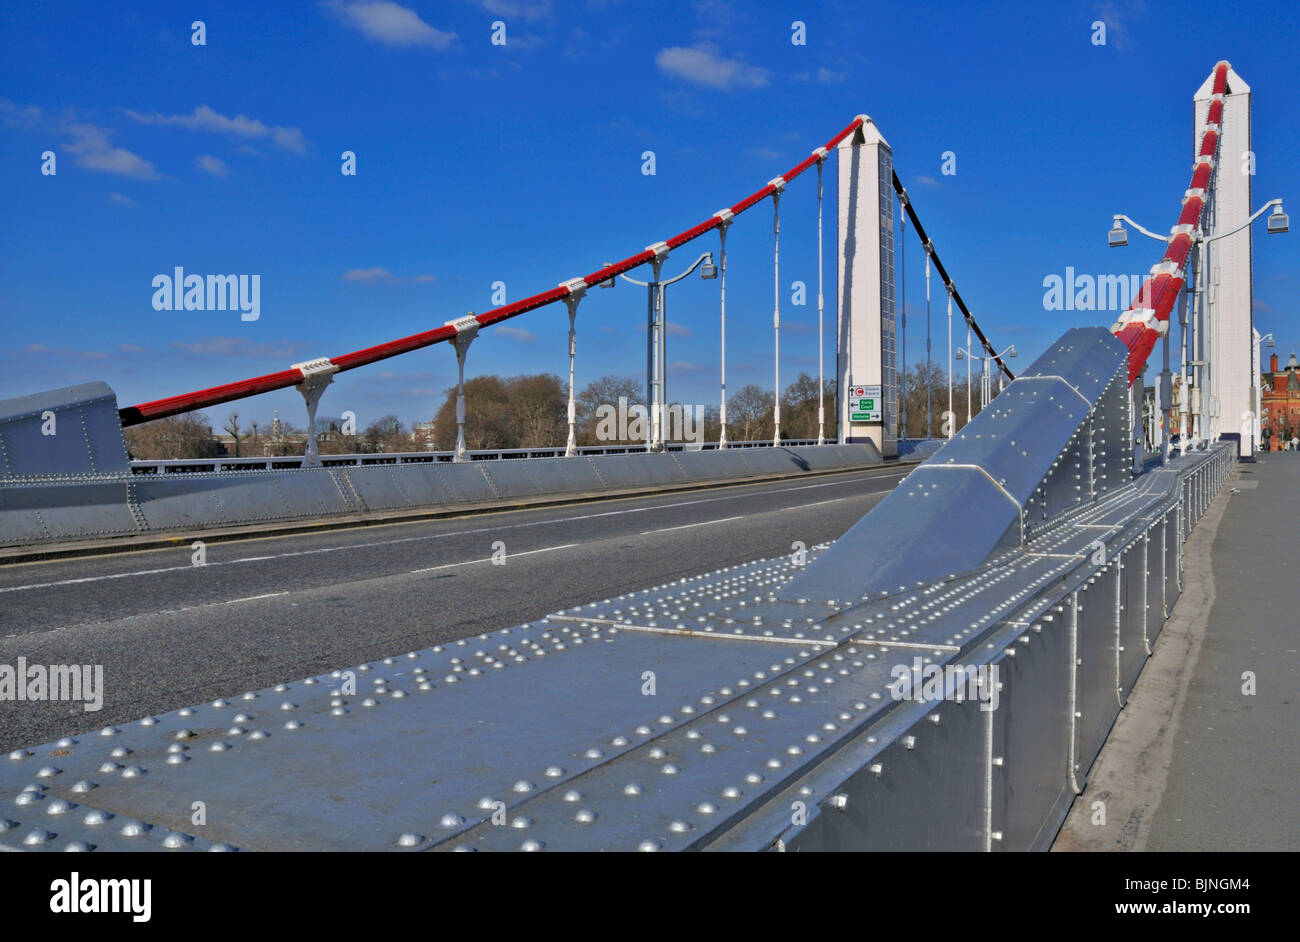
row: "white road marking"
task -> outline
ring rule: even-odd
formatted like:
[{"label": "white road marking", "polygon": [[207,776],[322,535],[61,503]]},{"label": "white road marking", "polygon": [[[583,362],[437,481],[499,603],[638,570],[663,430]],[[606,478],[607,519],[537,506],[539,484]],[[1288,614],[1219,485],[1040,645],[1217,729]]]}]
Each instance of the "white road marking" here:
[{"label": "white road marking", "polygon": [[[385,540],[285,552],[278,554],[213,561],[200,566],[184,565],[68,579],[0,588],[0,593],[50,588],[132,577],[136,577],[252,562],[273,560],[340,551],[353,550],[466,535],[471,535],[638,513],[642,513],[752,497],[753,491],[701,499],[572,516],[559,519],[551,519]],[[862,477],[810,484],[761,491],[765,494],[784,493],[835,486],[864,483]],[[910,473],[910,469],[866,478],[867,482],[888,479]],[[814,504],[800,504],[783,510],[800,509],[834,501],[822,501]],[[853,499],[867,495],[855,494],[838,500]],[[519,556],[525,553],[510,554]]]},{"label": "white road marking", "polygon": [[[465,566],[480,563],[493,562],[492,556],[481,559],[477,559],[413,570],[409,571],[413,574],[423,573]],[[562,545],[522,552],[508,554],[503,558],[508,561],[510,559],[574,547],[580,544],[565,544]]]},{"label": "white road marking", "polygon": [[721,523],[741,519],[741,516],[733,516],[731,517],[705,521],[689,524],[652,530],[642,531],[641,535],[660,533]]},{"label": "white road marking", "polygon": [[248,597],[230,600],[221,604],[233,604],[243,602],[252,601],[276,597],[283,595],[288,594],[288,590],[281,590],[283,591],[269,593]]},{"label": "white road marking", "polygon": [[7,587],[0,588],[0,592],[10,592],[92,582],[136,576],[142,576],[202,567],[184,566],[177,566],[146,570],[112,574],[90,577],[77,578],[41,583]]},{"label": "white road marking", "polygon": [[[125,616],[114,620],[123,621],[189,612],[195,610],[235,604],[278,597],[289,594],[289,589],[281,591],[248,597],[181,607],[176,609],[143,612]],[[72,628],[83,627],[78,625],[64,625],[54,628],[42,630],[42,635],[58,633]],[[30,636],[22,633],[14,633],[0,637],[4,641]]]},{"label": "white road marking", "polygon": [[255,596],[187,606],[175,609],[146,612],[131,616],[126,616],[127,618],[148,617],[183,613],[199,609],[230,605],[283,596],[289,594],[289,590],[267,593]]}]

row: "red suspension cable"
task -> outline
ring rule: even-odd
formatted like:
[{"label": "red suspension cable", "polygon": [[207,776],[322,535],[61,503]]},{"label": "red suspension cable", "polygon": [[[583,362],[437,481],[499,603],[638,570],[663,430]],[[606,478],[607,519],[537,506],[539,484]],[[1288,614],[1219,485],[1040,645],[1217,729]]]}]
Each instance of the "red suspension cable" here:
[{"label": "red suspension cable", "polygon": [[[304,379],[303,371],[292,369],[119,409],[119,416],[124,427],[224,403],[296,385]],[[448,340],[456,336],[457,329],[449,324],[431,330],[331,358],[329,362],[341,372]],[[488,326],[566,298],[573,292],[566,284],[475,316],[479,326]],[[587,286],[595,285],[642,265],[654,258],[656,253],[647,249],[622,261],[605,267],[582,278]],[[671,251],[717,228],[723,221],[716,215],[664,241]],[[771,183],[730,208],[732,215],[738,215],[773,194],[775,187]],[[859,116],[823,146],[827,153],[862,126],[863,118]],[[820,149],[782,176],[787,183],[817,163]]]},{"label": "red suspension cable", "polygon": [[1206,194],[1217,157],[1229,66],[1225,60],[1214,66],[1212,96],[1205,123],[1200,130],[1200,144],[1190,186],[1184,197],[1182,208],[1163,257],[1143,284],[1137,299],[1112,327],[1112,331],[1129,349],[1129,385],[1140,376],[1158,339],[1168,332],[1170,314],[1186,279],[1186,264],[1199,229],[1206,202]]}]

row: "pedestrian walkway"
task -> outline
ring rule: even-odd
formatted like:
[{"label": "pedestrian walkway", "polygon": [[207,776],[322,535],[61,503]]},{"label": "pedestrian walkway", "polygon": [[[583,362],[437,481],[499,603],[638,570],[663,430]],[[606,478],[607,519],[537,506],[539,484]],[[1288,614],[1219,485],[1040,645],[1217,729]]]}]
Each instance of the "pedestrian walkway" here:
[{"label": "pedestrian walkway", "polygon": [[1300,545],[1300,453],[1263,454],[1257,463],[1240,465],[1186,544],[1185,591],[1159,638],[1156,648],[1055,843],[1055,850],[1300,850],[1300,806],[1293,788],[1300,775]]}]

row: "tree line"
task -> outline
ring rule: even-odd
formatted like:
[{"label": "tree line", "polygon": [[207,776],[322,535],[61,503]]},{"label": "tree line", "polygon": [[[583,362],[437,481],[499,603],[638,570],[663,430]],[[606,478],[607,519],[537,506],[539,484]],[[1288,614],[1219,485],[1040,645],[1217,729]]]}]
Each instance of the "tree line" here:
[{"label": "tree line", "polygon": [[[480,376],[466,381],[466,446],[471,449],[540,448],[562,446],[567,440],[567,385],[558,375],[546,373],[508,377]],[[125,430],[128,451],[136,459],[251,457],[302,455],[307,434],[302,426],[281,419],[272,424],[241,421],[238,412],[231,412],[217,433],[205,413],[192,413],[149,422]],[[317,416],[317,438],[320,454],[390,453],[400,451],[453,450],[456,439],[456,388],[448,388],[431,426],[416,437],[417,423],[406,424],[391,413],[375,419],[358,431],[341,417]],[[579,446],[642,442],[645,435],[610,435],[611,423],[602,421],[601,406],[644,405],[645,387],[640,378],[610,374],[587,383],[575,397],[575,433]],[[900,399],[907,400],[907,438],[926,437],[926,389],[930,394],[932,435],[940,437],[947,400],[947,376],[939,365],[920,362],[900,376]],[[729,441],[768,440],[773,434],[774,397],[771,390],[749,383],[729,396],[727,410]],[[818,381],[803,371],[781,393],[781,431],[783,440],[818,438]],[[826,439],[837,437],[836,382],[828,377],[824,394]],[[721,429],[717,403],[702,409],[702,441],[718,441]],[[957,430],[966,423],[966,377],[955,375],[953,407]],[[973,385],[973,414],[979,410],[978,378]],[[618,432],[636,431],[627,424],[613,423]],[[691,404],[674,403],[679,408],[693,409]]]}]

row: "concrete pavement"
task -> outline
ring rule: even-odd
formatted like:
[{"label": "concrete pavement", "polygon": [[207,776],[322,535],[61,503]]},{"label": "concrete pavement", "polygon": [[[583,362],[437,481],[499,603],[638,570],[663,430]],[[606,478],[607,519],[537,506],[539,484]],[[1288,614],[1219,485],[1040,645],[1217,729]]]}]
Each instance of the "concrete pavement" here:
[{"label": "concrete pavement", "polygon": [[1295,850],[1300,847],[1300,806],[1293,788],[1300,775],[1300,604],[1297,593],[1296,529],[1300,521],[1300,454],[1279,453],[1261,456],[1257,464],[1241,464],[1185,546],[1185,591],[1159,638],[1154,652],[1055,843],[1056,850]]}]

